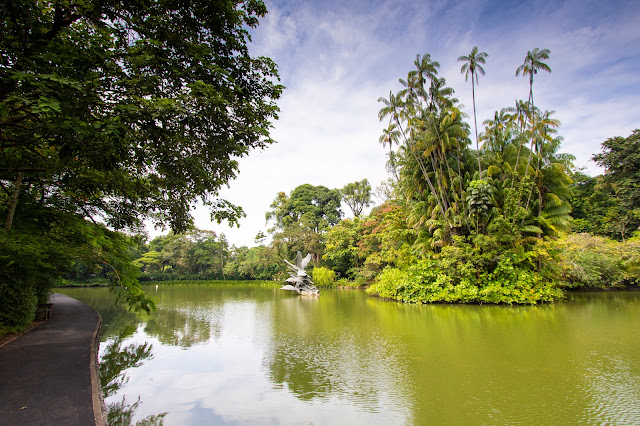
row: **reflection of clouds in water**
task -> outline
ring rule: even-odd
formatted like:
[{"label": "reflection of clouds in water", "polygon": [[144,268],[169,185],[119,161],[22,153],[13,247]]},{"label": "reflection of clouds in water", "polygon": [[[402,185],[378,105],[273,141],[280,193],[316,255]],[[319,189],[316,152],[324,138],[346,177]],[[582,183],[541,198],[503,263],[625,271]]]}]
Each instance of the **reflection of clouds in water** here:
[{"label": "reflection of clouds in water", "polygon": [[375,323],[370,323],[363,328],[362,322],[355,323],[349,320],[350,310],[344,312],[336,311],[335,300],[321,299],[295,298],[284,300],[274,307],[271,321],[274,338],[266,348],[265,365],[269,370],[269,377],[276,386],[283,385],[300,400],[317,405],[348,406],[348,410],[359,414],[359,422],[368,421],[378,424],[400,421],[409,421],[412,411],[407,394],[409,390],[403,369],[406,364],[400,358],[401,349],[391,336],[382,334]]},{"label": "reflection of clouds in water", "polygon": [[591,422],[602,424],[640,425],[640,378],[637,371],[639,366],[635,366],[636,371],[633,371],[633,365],[625,358],[621,356],[601,356],[593,354],[592,359],[593,363],[586,369],[591,374],[587,378],[588,385],[587,394],[594,399],[592,406],[587,409],[587,419]]},{"label": "reflection of clouds in water", "polygon": [[[126,409],[140,397],[133,421],[167,411],[166,424],[418,424],[427,422],[435,424],[566,424],[585,423],[640,424],[640,360],[636,325],[640,319],[640,293],[572,294],[569,302],[535,307],[502,307],[441,305],[423,306],[406,305],[367,297],[360,291],[325,291],[320,298],[303,298],[283,291],[262,288],[181,286],[161,289],[159,310],[176,311],[177,324],[209,324],[209,332],[195,327],[198,343],[186,348],[162,343],[158,336],[150,336],[144,321],[152,316],[122,316],[115,322],[124,348],[131,344],[152,345],[154,357],[125,372],[129,379],[110,401],[119,403],[126,394]],[[109,294],[106,289],[80,289],[93,297]],[[190,326],[182,329],[185,336],[194,331]],[[101,355],[108,345],[102,343]]]},{"label": "reflection of clouds in water", "polygon": [[[329,387],[322,398],[302,399],[293,387],[295,382],[285,382],[274,386],[266,361],[272,352],[283,341],[275,340],[286,336],[287,326],[274,331],[269,323],[273,308],[273,304],[249,302],[231,302],[225,305],[219,318],[220,333],[218,337],[185,350],[178,347],[165,345],[145,333],[145,327],[141,327],[127,342],[151,342],[154,346],[154,359],[128,372],[130,377],[125,390],[127,395],[143,395],[143,401],[135,416],[140,418],[162,411],[170,411],[165,420],[167,424],[216,424],[220,423],[301,424],[312,422],[318,424],[389,424],[406,422],[410,409],[393,403],[394,392],[403,392],[397,386],[402,376],[393,365],[398,364],[385,357],[385,342],[355,335],[352,330],[343,330],[338,341],[319,334],[315,344],[307,349],[318,351],[313,357],[322,372],[316,379],[324,381]],[[305,368],[315,372],[315,365],[309,364]],[[296,351],[300,354],[311,356],[309,352]],[[319,343],[324,340],[328,344],[323,346]]]}]

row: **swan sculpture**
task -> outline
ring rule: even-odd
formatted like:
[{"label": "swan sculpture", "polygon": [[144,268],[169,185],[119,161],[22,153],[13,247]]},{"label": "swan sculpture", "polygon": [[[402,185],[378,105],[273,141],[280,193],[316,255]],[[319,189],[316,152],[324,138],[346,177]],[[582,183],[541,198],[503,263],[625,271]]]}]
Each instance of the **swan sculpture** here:
[{"label": "swan sculpture", "polygon": [[305,271],[306,266],[308,265],[311,259],[311,254],[308,254],[304,259],[300,253],[298,250],[294,265],[285,259],[284,261],[287,265],[290,272],[290,277],[285,280],[288,284],[285,285],[280,289],[294,291],[301,295],[319,295],[319,291]]}]

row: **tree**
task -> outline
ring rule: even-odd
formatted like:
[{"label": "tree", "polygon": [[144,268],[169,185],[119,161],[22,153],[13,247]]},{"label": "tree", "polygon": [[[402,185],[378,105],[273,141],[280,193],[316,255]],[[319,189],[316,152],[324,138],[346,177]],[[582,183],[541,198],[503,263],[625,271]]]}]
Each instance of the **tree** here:
[{"label": "tree", "polygon": [[271,206],[271,210],[265,214],[267,222],[274,221],[274,225],[269,231],[274,235],[272,244],[278,251],[282,258],[289,258],[299,250],[312,254],[314,262],[318,263],[324,248],[324,236],[327,230],[339,222],[342,215],[340,208],[341,196],[339,190],[335,189],[331,190],[324,186],[315,186],[308,184],[304,184],[295,188],[288,197],[283,191],[278,194]]},{"label": "tree", "polygon": [[191,222],[190,207],[197,199],[209,206],[215,219],[236,221],[242,210],[216,197],[220,188],[237,175],[237,158],[273,142],[267,133],[277,113],[275,102],[281,92],[275,64],[267,58],[252,58],[247,49],[248,28],[255,27],[267,10],[261,1],[198,1],[187,4],[174,1],[108,2],[57,2],[26,0],[8,2],[2,13],[0,108],[0,182],[11,195],[5,211],[5,228],[10,228],[20,215],[13,217],[19,198],[26,192],[38,193],[41,203],[88,217],[98,217],[114,228],[137,227],[145,217],[159,224],[167,223],[176,231],[185,230]]},{"label": "tree", "polygon": [[616,219],[620,224],[619,238],[623,241],[640,228],[640,130],[636,129],[626,138],[619,136],[605,140],[602,144],[602,152],[593,156],[594,161],[606,169],[602,180],[610,189],[620,209]]},{"label": "tree", "polygon": [[528,51],[524,61],[516,70],[516,76],[519,76],[522,72],[523,77],[529,75],[530,90],[529,95],[529,100],[531,107],[531,127],[532,131],[531,138],[531,149],[527,164],[527,169],[524,176],[528,173],[528,170],[534,150],[535,128],[535,107],[532,88],[533,86],[534,77],[538,72],[540,70],[551,72],[550,67],[542,61],[549,58],[550,52],[548,49],[542,49],[536,48],[532,51]]},{"label": "tree", "polygon": [[359,217],[361,214],[364,207],[368,207],[371,203],[371,186],[366,178],[363,180],[347,184],[340,191],[342,199],[351,209],[355,217]]},{"label": "tree", "polygon": [[480,159],[480,153],[478,141],[477,122],[476,118],[475,95],[475,83],[478,83],[478,75],[480,74],[485,75],[485,72],[481,65],[486,63],[486,59],[489,55],[485,52],[478,52],[478,47],[474,46],[468,56],[461,56],[458,58],[458,62],[464,62],[461,68],[461,73],[465,74],[465,81],[467,81],[469,74],[471,75],[472,85],[472,93],[474,117],[477,156],[478,160],[478,170],[481,178],[482,174],[482,169]]},{"label": "tree", "polygon": [[330,229],[327,233],[326,244],[323,259],[327,260],[332,270],[336,271],[340,276],[353,276],[364,260],[360,252],[359,243],[362,238],[362,222],[357,216],[352,219],[345,219]]},{"label": "tree", "polygon": [[620,203],[616,196],[614,189],[610,184],[606,183],[603,175],[591,177],[581,172],[577,172],[572,175],[573,184],[571,188],[573,195],[571,202],[573,223],[572,227],[575,233],[587,233],[594,235],[606,236],[612,239],[619,240],[632,234]]},{"label": "tree", "polygon": [[[119,244],[105,244],[104,238],[120,239],[101,225],[114,229],[139,229],[145,219],[185,232],[193,223],[189,210],[198,200],[211,208],[212,218],[236,223],[243,209],[217,198],[218,191],[237,174],[237,158],[273,143],[268,131],[279,110],[275,103],[282,91],[275,63],[266,57],[251,58],[248,49],[249,31],[267,11],[261,0],[188,2],[143,0],[134,2],[96,0],[91,2],[17,0],[4,2],[0,22],[0,213],[4,218],[4,230],[0,236],[0,256],[12,262],[32,249],[38,252],[38,260],[8,283],[0,282],[0,287],[13,289],[21,284],[30,293],[33,282],[54,280],[72,263],[66,256],[76,251],[95,262],[110,262],[113,277],[135,305],[143,294],[125,271],[130,265],[123,259],[117,264],[107,261]],[[64,227],[71,222],[75,229],[84,229],[85,240]],[[46,295],[46,289],[39,289],[38,296]],[[28,241],[38,241],[38,248]]]},{"label": "tree", "polygon": [[[405,187],[407,199],[412,203],[410,218],[415,219],[414,225],[421,226],[427,221],[441,229],[441,236],[438,240],[446,240],[454,233],[459,233],[458,228],[467,225],[464,210],[466,181],[464,158],[468,141],[468,125],[462,121],[463,115],[455,105],[459,102],[453,96],[454,90],[446,86],[445,78],[437,78],[436,68],[440,65],[432,60],[426,53],[421,61],[415,61],[418,69],[410,72],[408,80],[414,87],[400,91],[395,95],[390,92],[389,99],[381,98],[377,100],[385,105],[379,111],[380,121],[389,116],[390,126],[394,123],[400,138],[387,138],[385,134],[381,139],[384,143],[396,141],[400,146],[394,160],[398,160],[401,185]],[[424,85],[426,78],[419,79],[414,76],[422,75],[430,79],[428,91]],[[426,68],[428,72],[422,72],[420,68]],[[426,60],[429,66],[423,67]]]},{"label": "tree", "polygon": [[275,220],[275,225],[272,231],[281,230],[295,223],[299,223],[304,227],[314,232],[319,233],[338,223],[342,215],[340,208],[341,195],[339,190],[331,190],[324,186],[314,186],[310,184],[304,184],[295,188],[289,197],[281,191],[271,205],[272,210],[266,213],[266,221]]}]

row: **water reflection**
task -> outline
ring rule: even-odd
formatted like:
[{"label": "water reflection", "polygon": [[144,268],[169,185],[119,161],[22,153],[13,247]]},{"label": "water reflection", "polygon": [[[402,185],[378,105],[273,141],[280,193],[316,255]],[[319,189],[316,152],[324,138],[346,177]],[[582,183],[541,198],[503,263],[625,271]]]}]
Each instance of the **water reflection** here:
[{"label": "water reflection", "polygon": [[147,321],[144,328],[145,333],[158,338],[158,340],[164,344],[188,348],[195,344],[206,342],[210,340],[212,336],[212,327],[209,321],[196,315],[196,313],[186,309],[185,310],[174,308],[161,307],[157,309]]},{"label": "water reflection", "polygon": [[[135,329],[131,327],[124,330],[122,334],[110,340],[104,348],[101,354],[100,365],[100,381],[103,394],[107,399],[115,395],[129,381],[127,370],[140,366],[143,360],[152,359],[152,345],[147,343],[123,345],[124,338],[132,334]],[[107,415],[107,424],[112,425],[131,425],[141,400],[139,395],[135,403],[128,403],[126,397],[122,396],[120,401],[106,403]],[[150,415],[136,422],[136,425],[161,425],[167,412],[156,415]]]},{"label": "water reflection", "polygon": [[368,316],[366,307],[362,306],[362,292],[346,291],[318,298],[289,297],[272,306],[269,322],[272,326],[271,338],[267,345],[264,362],[268,369],[269,378],[277,387],[284,387],[302,401],[316,401],[320,404],[329,404],[350,406],[358,412],[362,421],[370,414],[370,421],[377,424],[410,422],[412,409],[410,399],[405,397],[410,393],[402,359],[403,353],[392,336],[385,336],[381,331],[379,322],[354,319],[360,315]]},{"label": "water reflection", "polygon": [[[83,289],[86,296],[108,308],[104,316],[106,340],[101,362],[109,363],[110,354],[117,360],[104,374],[114,391],[108,402],[120,405],[125,419],[155,421],[157,413],[170,412],[157,420],[170,424],[544,424],[640,424],[640,341],[637,337],[637,326],[640,322],[640,293],[570,295],[564,303],[530,307],[433,305],[427,306],[405,305],[369,297],[359,291],[324,291],[320,298],[304,298],[267,287],[229,286],[186,286],[158,289],[158,310],[149,317],[113,311],[109,301],[100,302],[95,289]],[[125,369],[128,362],[137,367]]]}]

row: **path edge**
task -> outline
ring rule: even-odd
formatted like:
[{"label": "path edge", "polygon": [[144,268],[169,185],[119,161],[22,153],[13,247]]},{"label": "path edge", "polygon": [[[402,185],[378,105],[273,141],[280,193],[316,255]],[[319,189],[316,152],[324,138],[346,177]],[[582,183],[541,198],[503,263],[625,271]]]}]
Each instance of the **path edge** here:
[{"label": "path edge", "polygon": [[101,332],[101,327],[103,322],[102,317],[99,312],[88,305],[98,316],[98,321],[92,337],[90,351],[90,370],[92,393],[92,404],[96,426],[107,426],[105,415],[106,412],[102,393],[99,378],[99,371],[98,354]]}]

